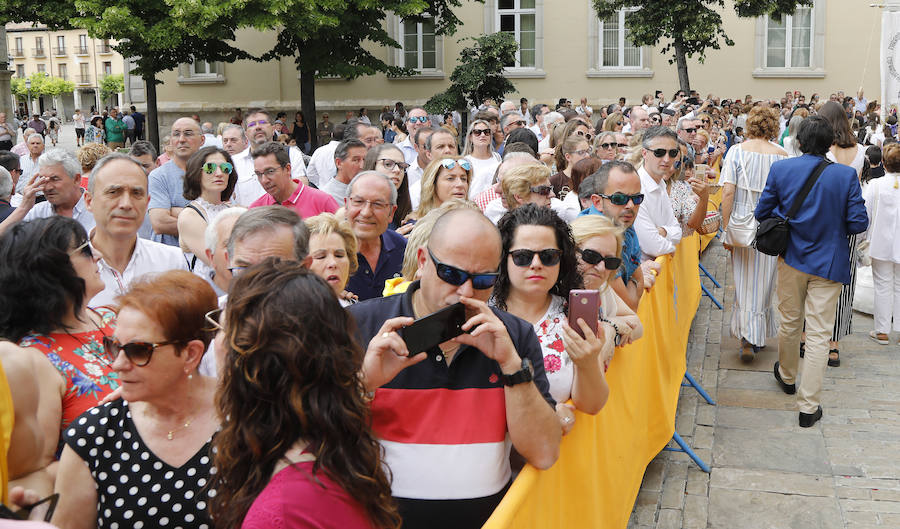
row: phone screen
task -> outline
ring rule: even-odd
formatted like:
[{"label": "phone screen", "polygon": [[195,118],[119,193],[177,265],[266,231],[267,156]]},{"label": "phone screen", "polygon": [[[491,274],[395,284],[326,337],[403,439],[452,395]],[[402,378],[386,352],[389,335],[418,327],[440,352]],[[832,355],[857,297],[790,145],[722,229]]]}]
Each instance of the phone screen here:
[{"label": "phone screen", "polygon": [[439,344],[449,340],[464,333],[461,327],[466,320],[465,306],[461,303],[456,303],[415,321],[410,325],[402,329],[401,335],[411,356],[432,348]]}]

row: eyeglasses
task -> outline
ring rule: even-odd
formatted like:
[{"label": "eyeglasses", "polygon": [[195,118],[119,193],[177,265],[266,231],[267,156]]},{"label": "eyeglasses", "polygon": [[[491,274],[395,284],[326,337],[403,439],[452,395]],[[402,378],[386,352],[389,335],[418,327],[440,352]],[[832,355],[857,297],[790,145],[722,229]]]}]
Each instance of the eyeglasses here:
[{"label": "eyeglasses", "polygon": [[113,359],[117,358],[120,352],[124,352],[129,361],[136,366],[141,367],[146,366],[150,361],[154,350],[163,346],[185,343],[181,341],[168,341],[155,343],[141,342],[133,342],[125,344],[121,344],[116,338],[108,336],[103,336],[103,345],[107,353]]},{"label": "eyeglasses", "polygon": [[206,322],[210,324],[210,327],[203,330],[212,331],[224,331],[224,327],[219,323],[219,318],[223,309],[217,308],[205,314],[205,318]]},{"label": "eyeglasses", "polygon": [[552,186],[548,185],[541,185],[537,186],[533,186],[529,189],[532,193],[536,193],[543,196],[550,196],[552,192]]},{"label": "eyeglasses", "polygon": [[387,210],[392,204],[380,201],[372,201],[363,199],[359,197],[348,197],[349,204],[357,209],[363,209],[368,203],[374,211],[383,212]]},{"label": "eyeglasses", "polygon": [[555,266],[561,261],[562,250],[551,248],[538,251],[527,249],[519,249],[508,252],[514,264],[519,267],[527,267],[532,264],[535,255],[538,255],[543,266]]},{"label": "eyeglasses", "polygon": [[585,249],[583,250],[579,249],[578,252],[582,260],[589,265],[596,265],[603,261],[604,267],[608,270],[617,270],[622,262],[621,258],[614,256],[604,256],[598,252],[590,249]]},{"label": "eyeglasses", "polygon": [[591,147],[587,149],[582,149],[574,151],[570,154],[575,154],[581,156],[587,156],[592,155],[594,151]]},{"label": "eyeglasses", "polygon": [[281,166],[277,168],[269,168],[261,172],[255,171],[254,172],[258,179],[264,177],[269,178],[277,172],[282,169],[284,169],[284,166]]},{"label": "eyeglasses", "polygon": [[388,170],[392,172],[395,168],[399,167],[401,171],[405,171],[409,166],[409,164],[402,162],[397,162],[393,160],[389,159],[378,159],[377,161],[382,163],[383,167]]},{"label": "eyeglasses", "polygon": [[202,167],[204,172],[207,174],[214,174],[217,167],[226,175],[230,175],[233,170],[233,166],[231,163],[225,162],[218,164],[211,162],[206,162]]},{"label": "eyeglasses", "polygon": [[697,129],[698,128],[683,128],[682,130],[687,133],[695,133]]},{"label": "eyeglasses", "polygon": [[519,127],[523,127],[527,125],[526,121],[522,120],[519,120],[512,123],[519,126]]},{"label": "eyeglasses", "polygon": [[659,149],[648,149],[655,157],[659,158],[663,158],[667,153],[670,158],[674,158],[679,155],[680,151],[678,148],[666,150],[661,148]]},{"label": "eyeglasses", "polygon": [[[263,126],[269,124],[269,120],[258,120],[256,121],[252,121],[247,123],[246,128],[248,129],[257,126]],[[323,116],[326,117],[328,116]]]},{"label": "eyeglasses", "polygon": [[434,256],[430,248],[426,247],[430,258],[434,263],[438,277],[446,283],[456,286],[460,286],[470,279],[472,280],[472,287],[477,290],[484,290],[492,288],[499,278],[499,272],[474,274],[456,267],[441,262]]},{"label": "eyeglasses", "polygon": [[616,148],[618,144],[616,143],[602,143],[598,146],[604,149],[612,149]]},{"label": "eyeglasses", "polygon": [[484,135],[487,136],[491,134],[491,129],[487,128],[488,129],[473,129],[470,133],[474,136],[480,135]]},{"label": "eyeglasses", "polygon": [[593,137],[592,133],[587,133],[583,131],[575,131],[575,134],[585,137],[589,142]]},{"label": "eyeglasses", "polygon": [[93,258],[93,254],[92,250],[90,246],[90,241],[89,239],[77,247],[67,253],[70,257],[80,253],[89,258]]},{"label": "eyeglasses", "polygon": [[182,131],[175,130],[171,132],[171,137],[174,138],[183,137],[188,139],[198,135],[198,134],[190,130]]},{"label": "eyeglasses", "polygon": [[441,161],[441,165],[446,169],[451,170],[458,165],[465,171],[471,171],[472,167],[471,163],[465,159],[456,160],[450,159],[445,159]]},{"label": "eyeglasses", "polygon": [[644,194],[641,193],[630,195],[619,192],[617,192],[610,195],[602,194],[598,195],[609,200],[613,205],[624,206],[631,200],[636,206],[641,204],[644,199]]},{"label": "eyeglasses", "polygon": [[415,117],[409,117],[408,120],[409,123],[425,123],[428,121],[428,117],[426,116],[417,117],[419,116]]}]

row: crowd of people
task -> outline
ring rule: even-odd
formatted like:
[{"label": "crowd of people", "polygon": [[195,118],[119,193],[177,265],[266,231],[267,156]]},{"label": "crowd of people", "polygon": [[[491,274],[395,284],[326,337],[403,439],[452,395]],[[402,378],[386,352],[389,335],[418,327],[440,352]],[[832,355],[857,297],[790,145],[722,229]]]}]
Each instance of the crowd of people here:
[{"label": "crowd of people", "polygon": [[[553,105],[486,101],[463,119],[457,112],[434,116],[421,107],[384,109],[376,125],[362,108],[338,124],[325,120],[311,131],[300,112],[286,125],[285,114],[251,108],[216,128],[191,115],[174,120],[160,153],[138,135],[86,132],[77,152],[45,146],[42,133],[33,130],[0,159],[0,349],[16,410],[7,463],[15,493],[60,494],[51,522],[58,527],[480,527],[495,509],[523,462],[548,469],[580,413],[597,414],[611,396],[606,380],[616,347],[640,340],[645,330],[636,311],[659,271],[658,257],[674,253],[683,237],[720,230],[732,260],[736,290],[731,325],[747,361],[777,333],[781,353],[773,373],[785,392],[795,393],[801,350],[806,359],[798,400],[801,427],[816,423],[824,365],[839,365],[838,341],[849,332],[856,261],[867,237],[876,280],[876,340],[886,343],[900,298],[900,256],[894,249],[900,155],[894,115],[879,130],[876,104],[835,92],[827,102],[792,91],[779,100],[723,99],[679,91],[667,102],[662,92],[593,109],[584,97],[576,107],[565,97]],[[783,257],[766,256],[751,245],[756,223],[772,214],[785,216],[804,181],[826,156],[831,159],[802,210],[791,219],[792,240]],[[458,303],[465,309],[462,334],[424,350],[407,347],[403,328]],[[602,308],[595,321],[569,320],[571,293],[596,290]],[[722,188],[721,208],[709,207],[717,186]]]}]

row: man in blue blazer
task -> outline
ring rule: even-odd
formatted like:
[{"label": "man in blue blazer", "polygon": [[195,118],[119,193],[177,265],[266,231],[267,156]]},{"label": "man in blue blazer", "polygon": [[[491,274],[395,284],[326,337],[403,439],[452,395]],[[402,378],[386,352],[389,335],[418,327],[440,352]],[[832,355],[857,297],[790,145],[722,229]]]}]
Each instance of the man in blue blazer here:
[{"label": "man in blue blazer", "polygon": [[[864,232],[868,227],[868,218],[855,169],[833,162],[824,169],[794,218],[790,220],[790,240],[785,254],[778,259],[777,290],[781,320],[779,328],[779,358],[774,367],[774,376],[785,393],[795,394],[799,360],[799,345],[805,317],[806,329],[806,349],[804,369],[797,398],[799,409],[799,423],[801,427],[810,427],[822,417],[819,395],[827,363],[828,343],[833,328],[836,306],[843,285],[850,282],[850,263],[848,235]],[[755,216],[759,221],[772,216],[785,217],[807,179],[829,151],[834,135],[832,126],[823,117],[811,116],[801,123],[797,136],[803,156],[776,162],[771,167],[766,184],[755,210]]]}]

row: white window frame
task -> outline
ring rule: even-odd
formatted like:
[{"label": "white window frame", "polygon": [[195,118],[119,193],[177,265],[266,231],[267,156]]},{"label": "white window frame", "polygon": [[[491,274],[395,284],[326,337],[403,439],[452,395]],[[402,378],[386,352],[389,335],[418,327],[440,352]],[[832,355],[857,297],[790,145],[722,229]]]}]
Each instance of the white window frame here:
[{"label": "white window frame", "polygon": [[[404,28],[406,21],[401,19],[398,36],[398,40],[401,45],[400,52],[400,65],[414,69],[420,72],[429,72],[439,70],[438,64],[437,45],[437,34],[433,35],[435,39],[435,67],[431,68],[426,68],[422,66],[424,63],[424,42],[425,36],[423,28],[424,22],[415,22],[416,26],[417,47],[416,51],[417,55],[417,61],[416,65],[410,65],[406,64],[406,55],[407,51],[405,47],[405,38],[406,34]],[[428,16],[428,17],[435,21],[435,17]]]},{"label": "white window frame", "polygon": [[24,54],[24,50],[23,37],[15,37],[15,47],[14,49],[18,52]]},{"label": "white window frame", "polygon": [[224,63],[218,62],[198,61],[207,64],[203,71],[198,72],[195,67],[199,64],[193,61],[179,65],[177,82],[180,84],[196,84],[225,83]]},{"label": "white window frame", "polygon": [[[634,78],[651,78],[655,75],[652,66],[652,48],[645,46],[640,47],[641,66],[606,66],[602,64],[603,58],[603,21],[598,17],[591,0],[588,0],[588,60],[586,78],[606,78],[611,77]],[[624,12],[629,11],[637,11],[641,7],[623,8],[619,13],[619,51],[620,65],[624,58]]]},{"label": "white window frame", "polygon": [[[535,5],[533,9],[509,9],[499,10],[498,0],[486,0],[484,10],[484,33],[495,33],[500,31],[500,15],[516,14],[535,14],[535,62],[533,66],[524,67],[520,66],[509,67],[505,68],[505,75],[509,78],[545,78],[546,74],[543,68],[543,44],[544,40],[543,27],[543,11],[545,0],[535,0]],[[516,20],[516,42],[520,41],[518,35],[520,19],[517,15]],[[520,52],[516,51],[516,63],[519,64]],[[519,6],[519,0],[515,0],[515,6]]]},{"label": "white window frame", "polygon": [[791,66],[791,58],[793,33],[792,29],[793,15],[785,15],[785,66],[772,67],[767,65],[768,55],[768,37],[769,17],[765,15],[757,18],[756,29],[756,48],[755,69],[752,77],[759,78],[824,78],[826,74],[824,66],[825,34],[825,16],[826,2],[822,0],[814,0],[813,6],[799,6],[798,8],[811,8],[810,51],[810,66]]},{"label": "white window frame", "polygon": [[[415,67],[415,74],[408,76],[390,76],[389,80],[444,79],[443,35],[435,34],[435,68],[423,69]],[[390,37],[399,43],[401,47],[389,49],[387,61],[391,66],[405,67],[405,57],[403,21],[401,17],[392,15],[388,21],[388,30]],[[421,64],[422,50],[422,23],[417,23],[419,64]]]}]

